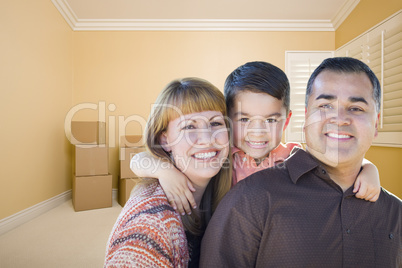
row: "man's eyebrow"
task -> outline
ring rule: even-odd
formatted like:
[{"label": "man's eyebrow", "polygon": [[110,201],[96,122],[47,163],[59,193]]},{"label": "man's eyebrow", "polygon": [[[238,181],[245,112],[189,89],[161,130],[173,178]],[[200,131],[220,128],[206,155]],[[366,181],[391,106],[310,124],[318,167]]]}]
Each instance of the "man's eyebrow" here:
[{"label": "man's eyebrow", "polygon": [[368,105],[368,102],[364,99],[366,98],[360,97],[351,97],[350,96],[349,101],[354,103],[355,102],[362,102]]},{"label": "man's eyebrow", "polygon": [[330,100],[334,100],[338,98],[334,95],[326,94],[322,94],[320,95],[316,98],[316,100],[323,99]]},{"label": "man's eyebrow", "polygon": [[[328,94],[320,94],[316,99],[316,100],[323,99],[330,100],[334,100],[338,98],[334,95]],[[360,102],[364,103],[368,105],[368,103],[365,98],[361,97],[349,97],[348,100],[353,103]]]}]

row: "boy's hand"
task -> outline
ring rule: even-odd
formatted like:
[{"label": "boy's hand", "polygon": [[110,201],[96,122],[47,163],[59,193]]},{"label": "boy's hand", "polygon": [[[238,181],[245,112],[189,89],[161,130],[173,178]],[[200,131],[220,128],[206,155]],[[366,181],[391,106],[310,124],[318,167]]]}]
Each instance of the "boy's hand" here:
[{"label": "boy's hand", "polygon": [[354,186],[353,192],[356,193],[355,197],[362,199],[372,202],[376,202],[379,197],[381,189],[380,184],[379,174],[377,169],[375,165],[365,159],[363,163],[363,168],[356,180]]},{"label": "boy's hand", "polygon": [[[184,174],[172,165],[166,165],[162,168],[163,165],[155,165],[161,160],[146,152],[142,152],[137,154],[131,159],[130,164],[131,169],[137,176],[142,177],[157,178],[165,193],[169,202],[176,211],[183,215],[186,213],[191,214],[191,207],[196,208],[196,203],[193,194],[192,194],[195,190],[192,184]],[[141,165],[141,163],[152,163],[149,165]]]},{"label": "boy's hand", "polygon": [[379,187],[378,188],[366,183],[360,181],[360,179],[358,178],[355,183],[353,192],[357,194],[354,195],[358,198],[366,200],[371,202],[375,202],[378,200],[380,192]]},{"label": "boy's hand", "polygon": [[159,181],[166,195],[168,200],[172,207],[182,215],[191,214],[191,207],[196,209],[196,203],[192,194],[195,190],[192,184],[186,176],[180,171],[173,167],[168,170],[165,170],[163,176],[159,176]]}]

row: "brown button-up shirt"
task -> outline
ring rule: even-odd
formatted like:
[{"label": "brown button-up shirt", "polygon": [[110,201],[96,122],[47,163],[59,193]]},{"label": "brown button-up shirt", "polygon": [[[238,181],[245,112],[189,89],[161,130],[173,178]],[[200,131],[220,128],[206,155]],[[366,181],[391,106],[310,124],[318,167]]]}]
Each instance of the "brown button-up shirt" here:
[{"label": "brown button-up shirt", "polygon": [[379,267],[402,267],[402,200],[383,189],[377,202],[373,203],[356,198],[352,191],[353,187],[343,192],[341,188],[331,180],[326,171],[305,151],[299,150],[283,163],[269,169],[258,172],[240,182],[227,194],[218,207],[208,226],[202,242],[200,267],[210,268],[221,267]]}]

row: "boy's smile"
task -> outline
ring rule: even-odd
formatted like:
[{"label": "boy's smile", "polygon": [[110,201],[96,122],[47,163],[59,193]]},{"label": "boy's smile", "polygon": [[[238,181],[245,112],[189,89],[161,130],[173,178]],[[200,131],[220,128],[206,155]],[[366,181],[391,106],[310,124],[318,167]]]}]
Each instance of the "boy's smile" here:
[{"label": "boy's smile", "polygon": [[252,157],[258,162],[262,161],[274,149],[280,144],[283,131],[287,126],[291,113],[286,118],[286,110],[283,105],[283,101],[275,98],[265,93],[255,93],[251,91],[245,91],[240,93],[236,96],[233,109],[231,109],[230,119],[232,120],[233,125],[234,145],[241,150]]}]

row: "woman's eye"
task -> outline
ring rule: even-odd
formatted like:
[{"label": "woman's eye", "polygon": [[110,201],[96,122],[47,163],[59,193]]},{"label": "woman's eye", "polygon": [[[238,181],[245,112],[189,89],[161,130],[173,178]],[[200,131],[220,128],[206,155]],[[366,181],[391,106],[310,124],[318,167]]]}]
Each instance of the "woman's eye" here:
[{"label": "woman's eye", "polygon": [[212,122],[209,124],[213,127],[217,126],[221,126],[224,124],[221,122]]},{"label": "woman's eye", "polygon": [[187,125],[182,128],[182,130],[196,129],[195,128],[195,126],[190,124],[191,125]]}]

